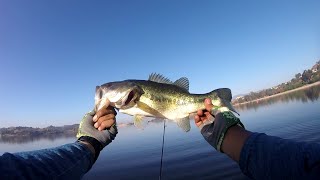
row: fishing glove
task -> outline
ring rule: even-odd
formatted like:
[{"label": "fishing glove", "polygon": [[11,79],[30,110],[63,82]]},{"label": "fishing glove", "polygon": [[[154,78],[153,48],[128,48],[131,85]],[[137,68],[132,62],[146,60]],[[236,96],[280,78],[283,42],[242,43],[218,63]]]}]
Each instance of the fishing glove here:
[{"label": "fishing glove", "polygon": [[99,155],[100,151],[107,145],[113,141],[118,131],[117,130],[116,124],[113,125],[109,128],[105,130],[101,131],[97,130],[94,126],[93,117],[95,115],[95,111],[91,111],[85,115],[80,123],[77,135],[76,136],[78,139],[78,141],[82,141],[87,142],[91,144],[95,150],[95,161]]},{"label": "fishing glove", "polygon": [[229,109],[224,107],[219,107],[221,108],[216,108],[211,111],[211,115],[213,115],[213,118],[208,120],[204,121],[204,123],[199,126],[201,133],[207,142],[211,145],[217,150],[221,152],[222,152],[221,147],[222,144],[226,133],[230,127],[237,125],[243,128],[245,126],[241,123],[240,119],[235,116]]}]

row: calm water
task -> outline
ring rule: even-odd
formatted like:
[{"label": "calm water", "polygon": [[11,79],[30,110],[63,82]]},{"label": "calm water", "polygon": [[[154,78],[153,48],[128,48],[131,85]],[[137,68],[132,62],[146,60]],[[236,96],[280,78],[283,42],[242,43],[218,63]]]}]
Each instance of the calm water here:
[{"label": "calm water", "polygon": [[[237,108],[241,115],[241,120],[249,131],[263,132],[267,134],[300,141],[316,142],[320,143],[320,136],[319,132],[320,124],[320,86],[319,86],[255,103],[245,105]],[[151,179],[158,179],[159,174],[163,127],[163,123],[151,123],[143,131],[132,127],[119,128],[119,133],[115,141],[105,148],[101,153],[99,158],[91,170],[84,177],[84,179],[136,179],[140,178]],[[166,129],[162,179],[248,179],[241,172],[238,166],[225,155],[217,152],[204,140],[199,131],[192,123],[192,130],[188,133],[184,133],[174,123],[168,122]],[[22,144],[0,143],[0,153],[8,151],[14,152],[24,150],[28,150],[37,149],[41,147],[52,147],[74,141],[76,138],[62,138],[64,139],[46,140],[39,140]]]}]

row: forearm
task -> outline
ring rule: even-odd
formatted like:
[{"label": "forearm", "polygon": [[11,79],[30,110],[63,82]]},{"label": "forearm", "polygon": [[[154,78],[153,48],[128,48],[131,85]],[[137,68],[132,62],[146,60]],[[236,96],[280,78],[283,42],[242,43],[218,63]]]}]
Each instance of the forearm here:
[{"label": "forearm", "polygon": [[296,142],[271,136],[268,136],[264,134],[253,133],[246,141],[242,149],[239,164],[243,173],[254,179],[315,179],[320,177],[320,144]]},{"label": "forearm", "polygon": [[77,142],[68,144],[55,148],[35,151],[30,152],[14,153],[15,154],[6,153],[0,157],[0,179],[14,178],[13,177],[17,178],[42,179],[80,179],[91,167],[94,161],[94,154],[87,145]]},{"label": "forearm", "polygon": [[241,151],[244,144],[247,139],[251,134],[252,133],[239,126],[232,126],[234,127],[230,127],[225,136],[224,140],[222,144],[222,152],[226,154],[232,159],[237,162],[239,162]]},{"label": "forearm", "polygon": [[[209,144],[216,148],[217,150],[222,152],[226,154],[231,158],[237,162],[239,161],[241,151],[242,147],[247,139],[251,133],[251,132],[245,130],[242,124],[239,119],[235,117],[228,114],[224,114],[220,113],[215,116],[215,118],[214,123],[208,125],[202,126],[204,127],[200,130],[202,134]],[[227,121],[226,118],[229,118],[230,121]],[[219,144],[221,144],[220,148],[219,150]]]}]

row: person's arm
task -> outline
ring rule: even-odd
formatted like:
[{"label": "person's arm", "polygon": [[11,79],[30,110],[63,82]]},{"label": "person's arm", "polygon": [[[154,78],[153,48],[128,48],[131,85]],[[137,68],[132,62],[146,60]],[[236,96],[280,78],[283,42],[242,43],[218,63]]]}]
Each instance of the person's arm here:
[{"label": "person's arm", "polygon": [[[249,177],[256,179],[320,179],[320,144],[314,143],[305,143],[288,140],[259,133],[253,133],[244,129],[244,127],[239,125],[240,120],[232,117],[222,116],[223,112],[216,111],[212,116],[209,112],[212,112],[213,107],[209,99],[205,101],[207,113],[200,109],[195,117],[195,123],[201,130],[201,132],[205,139],[214,147],[221,152],[226,154],[238,163],[243,173]],[[221,148],[218,149],[218,142],[221,142]],[[213,121],[213,123],[208,123],[208,121]]]},{"label": "person's arm", "polygon": [[[236,118],[231,112],[226,109],[219,110],[214,107],[211,102],[211,99],[207,98],[204,103],[206,112],[201,109],[197,111],[197,115],[195,117],[195,124],[200,128],[201,132],[204,137],[209,143],[211,145],[217,150],[226,154],[235,161],[239,163],[240,154],[244,143],[250,135],[252,133],[244,129],[244,127],[240,121],[240,119]],[[226,118],[229,121],[225,121]]]},{"label": "person's arm", "polygon": [[115,116],[116,114],[113,108],[109,107],[104,107],[95,114],[95,112],[90,112],[85,115],[80,124],[77,136],[78,140],[76,142],[64,145],[59,147],[34,151],[17,153],[6,153],[0,156],[0,179],[80,179],[92,166],[98,157],[101,150],[114,139],[117,133],[117,129],[115,123]]},{"label": "person's arm", "polygon": [[0,156],[0,179],[79,179],[90,169],[94,162],[94,156],[93,152],[89,149],[87,145],[79,142],[76,142],[68,144],[59,147],[34,151],[17,153],[6,153]]},{"label": "person's arm", "polygon": [[270,136],[260,133],[252,133],[243,145],[242,151],[241,151],[239,164],[240,168],[244,174],[254,179],[320,179],[320,144],[316,143],[296,142],[292,140],[284,139],[278,137]]}]

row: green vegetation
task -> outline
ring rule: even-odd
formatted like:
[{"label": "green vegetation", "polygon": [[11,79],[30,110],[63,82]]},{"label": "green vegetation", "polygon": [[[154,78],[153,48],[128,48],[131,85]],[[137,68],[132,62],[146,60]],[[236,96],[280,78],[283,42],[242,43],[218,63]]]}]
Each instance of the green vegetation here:
[{"label": "green vegetation", "polygon": [[249,94],[242,96],[238,97],[231,102],[234,104],[236,104],[248,102],[262,98],[270,96],[277,94],[294,89],[301,87],[305,85],[314,83],[318,81],[320,81],[320,61],[319,61],[310,69],[304,70],[302,74],[300,73],[296,74],[295,77],[288,82],[280,84],[280,85],[267,89],[262,90],[257,92],[250,92]]}]

